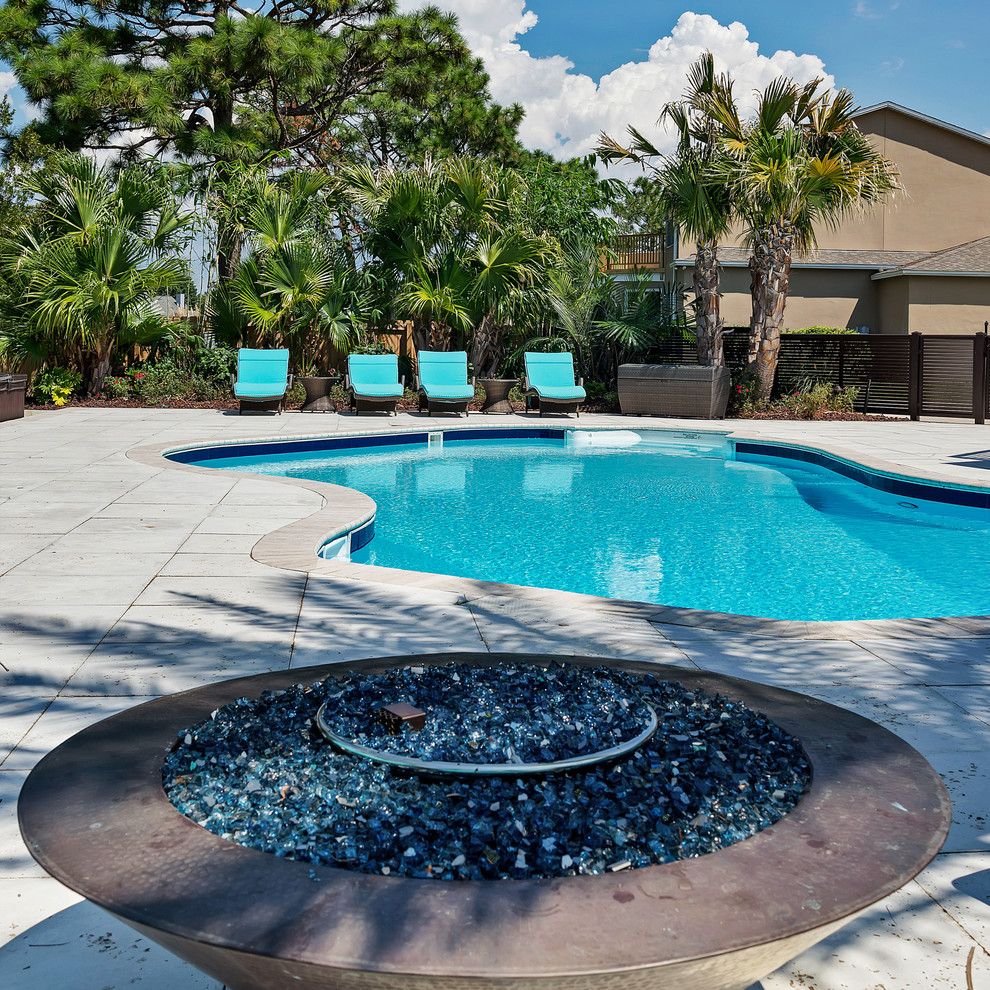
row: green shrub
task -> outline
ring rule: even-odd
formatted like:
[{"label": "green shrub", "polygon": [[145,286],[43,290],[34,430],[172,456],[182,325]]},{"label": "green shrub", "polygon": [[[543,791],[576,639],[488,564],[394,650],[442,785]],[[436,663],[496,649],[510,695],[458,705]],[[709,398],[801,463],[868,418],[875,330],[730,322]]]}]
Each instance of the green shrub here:
[{"label": "green shrub", "polygon": [[173,361],[168,358],[163,358],[153,364],[133,372],[132,377],[138,397],[147,402],[159,402],[164,400],[186,397],[190,390],[190,376]]},{"label": "green shrub", "polygon": [[130,372],[134,392],[143,402],[154,403],[176,400],[211,401],[231,396],[230,378],[217,374],[210,379],[197,372],[191,372],[168,356],[140,369]]},{"label": "green shrub", "polygon": [[110,376],[105,379],[100,393],[106,398],[112,400],[132,398],[132,380],[128,376],[122,375],[120,376]]},{"label": "green shrub", "polygon": [[292,408],[301,406],[305,401],[306,395],[304,386],[297,379],[286,393],[285,402],[286,408]]},{"label": "green shrub", "polygon": [[231,378],[236,367],[237,353],[236,349],[228,347],[217,347],[199,350],[195,362],[195,376],[213,388],[229,393],[231,386]]},{"label": "green shrub", "polygon": [[854,405],[859,390],[853,387],[841,389],[831,383],[815,382],[805,385],[779,400],[780,407],[787,412],[802,419],[815,419],[828,412],[848,413],[854,411]]},{"label": "green shrub", "polygon": [[744,370],[738,374],[733,376],[728,407],[728,416],[751,414],[767,404],[761,402],[758,398],[760,389],[758,377],[748,370]]},{"label": "green shrub", "polygon": [[789,329],[784,332],[788,334],[827,334],[860,335],[858,330],[845,327],[815,326],[795,329]]},{"label": "green shrub", "polygon": [[44,370],[35,377],[32,392],[32,397],[37,404],[53,404],[59,407],[66,405],[82,383],[82,376],[78,371],[62,367]]}]

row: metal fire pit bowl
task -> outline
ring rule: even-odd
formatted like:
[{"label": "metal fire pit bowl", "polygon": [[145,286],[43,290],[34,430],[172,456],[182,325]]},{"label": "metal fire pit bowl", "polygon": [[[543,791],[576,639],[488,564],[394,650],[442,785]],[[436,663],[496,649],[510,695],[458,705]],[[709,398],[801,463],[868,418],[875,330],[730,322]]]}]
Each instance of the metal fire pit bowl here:
[{"label": "metal fire pit bowl", "polygon": [[813,768],[811,788],[791,813],[765,831],[710,855],[621,873],[553,879],[449,882],[377,876],[284,859],[216,837],[176,811],[160,783],[163,758],[180,730],[196,724],[225,702],[348,671],[440,663],[517,664],[547,660],[516,654],[438,654],[357,661],[226,681],[138,706],[87,728],[47,755],[28,777],[19,802],[20,829],[35,860],[64,884],[235,990],[293,987],[304,990],[729,990],[748,987],[917,875],[939,850],[950,826],[950,802],[938,775],[912,747],[874,722],[807,696],[734,678],[662,665],[583,657],[554,657],[562,661],[645,673],[704,692],[722,694],[766,715],[801,741]]}]

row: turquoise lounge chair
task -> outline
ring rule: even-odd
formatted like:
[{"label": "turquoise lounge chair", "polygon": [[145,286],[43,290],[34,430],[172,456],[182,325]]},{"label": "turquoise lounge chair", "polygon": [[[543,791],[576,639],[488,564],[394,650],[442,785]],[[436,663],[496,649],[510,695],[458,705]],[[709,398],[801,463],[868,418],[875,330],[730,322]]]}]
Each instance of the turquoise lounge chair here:
[{"label": "turquoise lounge chair", "polygon": [[555,413],[579,413],[580,404],[587,398],[582,378],[575,385],[575,375],[572,355],[568,353],[540,353],[526,352],[524,356],[526,380],[527,411],[531,406],[538,409],[541,416],[546,412]]},{"label": "turquoise lounge chair", "polygon": [[467,414],[467,409],[475,394],[474,380],[468,381],[466,352],[443,352],[421,351],[417,355],[418,370],[417,379],[420,410],[426,409],[431,415],[435,412],[450,412]]},{"label": "turquoise lounge chair", "polygon": [[246,409],[276,410],[280,415],[284,408],[286,392],[292,385],[292,376],[288,374],[289,351],[285,349],[254,349],[242,348],[238,350],[237,374],[233,384],[234,395],[240,402],[239,414]]},{"label": "turquoise lounge chair", "polygon": [[348,370],[347,383],[351,396],[351,405],[356,415],[363,411],[380,411],[394,413],[398,401],[404,394],[404,377],[400,379],[398,371],[398,357],[394,354],[376,355],[352,354],[348,358]]}]

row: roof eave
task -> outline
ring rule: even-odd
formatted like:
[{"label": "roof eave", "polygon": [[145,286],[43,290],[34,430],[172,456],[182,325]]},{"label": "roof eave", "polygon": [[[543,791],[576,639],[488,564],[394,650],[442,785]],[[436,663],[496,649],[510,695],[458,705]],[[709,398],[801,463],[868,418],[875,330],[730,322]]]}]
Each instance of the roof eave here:
[{"label": "roof eave", "polygon": [[[792,269],[846,270],[867,271],[876,271],[881,270],[883,266],[875,264],[830,263],[814,262],[792,262]],[[736,260],[726,261],[719,260],[719,266],[727,268],[743,268],[748,267],[748,261],[740,261]],[[694,259],[678,259],[673,262],[673,266],[682,268],[693,267]]]},{"label": "roof eave", "polygon": [[879,271],[870,278],[873,280],[879,280],[896,277],[907,276],[938,277],[957,277],[990,278],[990,271],[949,271],[927,270],[897,269]]},{"label": "roof eave", "polygon": [[990,137],[981,134],[891,101],[885,101],[859,110],[854,116],[859,117],[874,112],[890,109],[905,115],[983,144],[990,146]]}]

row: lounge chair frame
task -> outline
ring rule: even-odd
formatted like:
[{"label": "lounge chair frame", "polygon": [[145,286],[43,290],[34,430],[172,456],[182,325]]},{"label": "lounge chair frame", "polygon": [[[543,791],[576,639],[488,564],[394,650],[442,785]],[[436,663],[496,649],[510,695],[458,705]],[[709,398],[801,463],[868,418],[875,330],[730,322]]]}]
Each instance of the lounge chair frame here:
[{"label": "lounge chair frame", "polygon": [[[421,383],[419,370],[417,367],[416,385],[418,396],[418,411],[427,411],[430,416],[436,413],[454,413],[463,415],[467,417],[469,404],[475,399],[473,395],[469,398],[450,398],[430,397]],[[473,394],[476,387],[476,377],[472,376],[469,382]]]},{"label": "lounge chair frame", "polygon": [[[383,412],[395,416],[397,404],[403,396],[375,396],[363,395],[356,390],[348,370],[345,381],[350,397],[350,407],[357,417],[362,412]],[[398,383],[404,395],[405,389],[405,376],[399,376]]]},{"label": "lounge chair frame", "polygon": [[[431,415],[438,413],[450,413],[463,414],[466,418],[471,399],[447,399],[429,398],[421,388],[419,394],[418,407],[419,411],[426,411]],[[473,377],[470,385],[475,386]]]},{"label": "lounge chair frame", "polygon": [[[587,401],[587,397],[581,398],[558,399],[540,395],[539,390],[531,384],[527,368],[524,377],[524,390],[525,404],[524,409],[527,414],[534,409],[538,411],[541,418],[545,414],[567,414],[574,413],[579,419],[581,404]],[[584,383],[582,376],[576,380],[575,384],[583,389]],[[573,357],[570,362],[573,366]]]},{"label": "lounge chair frame", "polygon": [[244,397],[237,397],[236,392],[239,370],[231,375],[232,390],[234,390],[239,403],[238,415],[242,415],[245,411],[260,412],[276,412],[279,416],[284,411],[287,393],[292,387],[294,379],[294,374],[286,373],[286,383],[281,393],[268,396]]},{"label": "lounge chair frame", "polygon": [[[561,400],[541,397],[536,389],[530,388],[527,380],[525,393],[526,401],[525,407],[527,414],[532,410],[538,411],[541,418],[545,413],[552,414],[567,414],[574,413],[576,417],[580,418],[580,406],[587,399]],[[583,378],[579,378],[575,384],[583,387]]]}]

